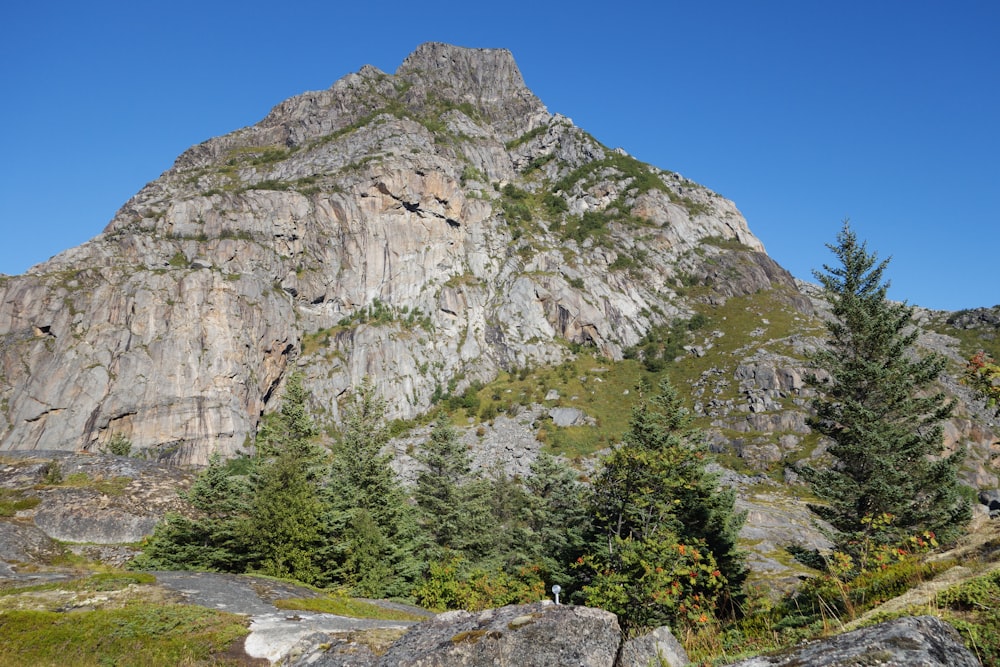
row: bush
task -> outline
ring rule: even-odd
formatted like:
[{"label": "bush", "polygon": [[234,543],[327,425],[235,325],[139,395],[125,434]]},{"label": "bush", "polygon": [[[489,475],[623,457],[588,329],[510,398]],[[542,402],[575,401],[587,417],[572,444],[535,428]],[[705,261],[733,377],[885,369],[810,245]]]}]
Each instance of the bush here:
[{"label": "bush", "polygon": [[131,440],[120,433],[114,433],[105,444],[99,447],[99,451],[105,454],[109,454],[117,456],[131,456],[133,447]]}]

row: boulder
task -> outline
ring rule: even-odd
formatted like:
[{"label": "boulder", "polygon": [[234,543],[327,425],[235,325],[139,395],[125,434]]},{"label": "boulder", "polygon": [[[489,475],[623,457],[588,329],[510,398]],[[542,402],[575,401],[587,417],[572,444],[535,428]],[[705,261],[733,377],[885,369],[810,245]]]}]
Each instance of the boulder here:
[{"label": "boulder", "polygon": [[630,639],[623,643],[615,667],[646,667],[651,664],[660,667],[682,667],[690,662],[686,651],[670,630],[668,626],[662,626],[647,634]]},{"label": "boulder", "polygon": [[770,656],[760,656],[734,663],[729,667],[787,667],[807,665],[814,667],[853,665],[878,665],[886,667],[981,667],[981,663],[965,648],[954,628],[939,619],[929,616],[901,618],[815,642]]},{"label": "boulder", "polygon": [[619,650],[621,631],[615,614],[598,609],[569,605],[557,605],[547,602],[511,606],[475,613],[460,611],[446,612],[416,626],[393,645],[377,664],[381,667],[447,667],[451,666],[476,667],[492,667],[497,664],[514,665],[521,667],[549,667],[559,665],[578,667],[613,667]]},{"label": "boulder", "polygon": [[989,490],[982,490],[978,495],[980,503],[984,505],[991,511],[1000,510],[1000,489],[993,489]]}]

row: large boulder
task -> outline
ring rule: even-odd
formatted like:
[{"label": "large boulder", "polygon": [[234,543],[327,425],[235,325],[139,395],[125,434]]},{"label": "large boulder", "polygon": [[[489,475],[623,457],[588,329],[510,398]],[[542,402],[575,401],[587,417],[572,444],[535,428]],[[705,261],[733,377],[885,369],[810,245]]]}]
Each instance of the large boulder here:
[{"label": "large boulder", "polygon": [[901,618],[815,642],[770,656],[761,656],[734,663],[729,667],[787,667],[807,665],[813,667],[856,665],[879,665],[883,667],[981,667],[981,663],[965,648],[954,628],[939,619],[929,616]]},{"label": "large boulder", "polygon": [[681,667],[689,662],[682,646],[666,627],[658,628],[649,634],[623,642],[616,615],[599,609],[569,605],[556,605],[546,602],[510,606],[474,613],[463,611],[446,612],[415,626],[385,649],[378,647],[386,638],[384,634],[375,636],[362,633],[315,634],[304,638],[280,664],[298,667],[352,666],[403,667],[492,667],[499,664],[523,667],[645,667],[650,664]]},{"label": "large boulder", "polygon": [[517,665],[521,667],[568,665],[576,667],[613,667],[620,646],[621,631],[615,615],[602,610],[585,607],[541,602],[527,605],[510,606],[476,613],[461,611],[447,612],[417,626],[397,641],[379,661],[380,667],[447,667],[451,666],[478,667],[492,667],[497,664]]}]

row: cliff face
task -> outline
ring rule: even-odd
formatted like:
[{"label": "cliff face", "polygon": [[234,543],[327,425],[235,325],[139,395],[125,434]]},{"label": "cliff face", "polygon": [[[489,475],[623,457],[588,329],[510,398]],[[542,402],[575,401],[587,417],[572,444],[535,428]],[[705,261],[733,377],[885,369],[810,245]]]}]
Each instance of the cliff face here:
[{"label": "cliff face", "polygon": [[427,408],[436,388],[490,379],[501,369],[557,361],[565,355],[567,340],[618,358],[652,326],[686,312],[681,280],[705,280],[725,265],[725,297],[792,283],[789,276],[768,258],[733,203],[679,176],[647,166],[601,145],[566,118],[551,114],[525,86],[510,52],[425,44],[408,57],[393,76],[368,66],[325,89],[282,101],[262,122],[190,148],[169,170],[126,203],[100,236],[0,284],[0,449],[94,450],[118,433],[163,461],[203,464],[212,450],[233,454],[253,432],[290,366],[300,365],[319,408],[336,419],[338,396],[369,375],[389,402],[390,417],[410,417]]}]

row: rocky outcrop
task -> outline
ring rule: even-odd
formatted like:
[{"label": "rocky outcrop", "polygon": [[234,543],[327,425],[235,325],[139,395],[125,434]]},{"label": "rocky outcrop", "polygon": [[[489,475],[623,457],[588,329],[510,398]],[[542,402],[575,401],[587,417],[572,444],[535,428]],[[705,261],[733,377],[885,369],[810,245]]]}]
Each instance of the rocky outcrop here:
[{"label": "rocky outcrop", "polygon": [[616,615],[598,609],[542,602],[483,611],[475,614],[463,611],[446,612],[415,626],[388,647],[384,654],[378,655],[363,641],[350,637],[313,636],[306,639],[322,650],[297,647],[300,657],[286,664],[322,666],[347,665],[390,667],[490,667],[499,664],[527,667],[644,667],[650,663],[678,667],[688,663],[687,654],[667,628],[660,628],[650,634],[623,643]]},{"label": "rocky outcrop", "polygon": [[733,203],[673,173],[649,167],[597,143],[563,116],[551,114],[527,88],[509,51],[424,44],[391,75],[367,66],[323,91],[306,93],[277,105],[260,123],[194,146],[123,206],[100,236],[16,277],[0,277],[0,450],[98,450],[113,438],[126,436],[152,459],[203,465],[213,450],[232,456],[251,439],[291,367],[303,368],[318,411],[336,421],[342,394],[369,375],[389,404],[389,417],[411,417],[428,408],[437,387],[490,379],[502,369],[558,361],[567,354],[563,341],[586,345],[616,359],[652,325],[687,311],[678,294],[682,276],[698,276],[724,298],[793,283],[790,276],[768,258]]},{"label": "rocky outcrop", "polygon": [[527,667],[549,665],[577,665],[589,667],[610,667],[614,665],[620,641],[620,628],[614,615],[597,609],[540,603],[489,610],[475,614],[459,611],[442,614],[417,626],[397,641],[379,661],[380,666],[443,667],[454,665],[495,665],[498,661]]},{"label": "rocky outcrop", "polygon": [[887,667],[980,667],[981,663],[966,649],[954,628],[935,617],[921,616],[902,618],[804,645],[776,655],[758,657],[734,663],[730,667],[788,667],[804,665],[819,667],[850,665],[883,665]]},{"label": "rocky outcrop", "polygon": [[152,462],[131,458],[58,452],[11,452],[4,455],[0,468],[0,486],[36,499],[35,503],[6,520],[0,520],[0,562],[38,565],[50,562],[67,549],[113,564],[120,564],[134,556],[137,549],[125,545],[133,545],[153,533],[154,526],[170,511],[184,511],[188,508],[179,495],[190,483],[191,475],[181,470]]}]

